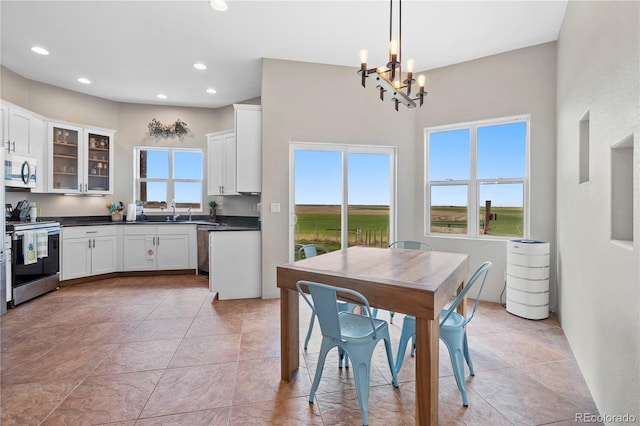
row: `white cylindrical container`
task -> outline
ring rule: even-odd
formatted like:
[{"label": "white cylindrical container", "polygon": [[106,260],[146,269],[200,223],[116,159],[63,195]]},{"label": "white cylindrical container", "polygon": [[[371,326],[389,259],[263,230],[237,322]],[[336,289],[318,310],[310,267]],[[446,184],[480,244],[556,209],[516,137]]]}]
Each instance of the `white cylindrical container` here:
[{"label": "white cylindrical container", "polygon": [[506,308],[508,312],[529,319],[544,319],[549,317],[549,285],[550,245],[547,241],[521,240],[509,240],[507,250],[507,263]]},{"label": "white cylindrical container", "polygon": [[136,205],[134,204],[128,204],[126,215],[126,218],[127,222],[135,222],[136,220]]},{"label": "white cylindrical container", "polygon": [[36,222],[38,214],[37,215],[38,211],[36,204],[35,203],[31,203],[29,209],[29,213],[30,221],[34,223]]}]

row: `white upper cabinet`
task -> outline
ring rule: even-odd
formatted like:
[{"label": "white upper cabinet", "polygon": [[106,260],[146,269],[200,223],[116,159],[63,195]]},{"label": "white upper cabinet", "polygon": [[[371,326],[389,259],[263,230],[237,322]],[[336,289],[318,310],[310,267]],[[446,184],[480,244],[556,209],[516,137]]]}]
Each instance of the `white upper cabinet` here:
[{"label": "white upper cabinet", "polygon": [[7,152],[29,157],[34,158],[41,153],[44,146],[44,122],[43,118],[25,109],[6,102],[3,106],[3,132],[4,146]]},{"label": "white upper cabinet", "polygon": [[261,187],[261,105],[256,105],[234,104],[235,118],[235,126],[236,148],[237,157],[236,162],[236,191],[240,193],[261,193]]},{"label": "white upper cabinet", "polygon": [[236,144],[235,133],[230,131],[207,134],[207,153],[208,195],[236,195]]},{"label": "white upper cabinet", "polygon": [[55,122],[49,122],[48,129],[49,150],[51,154],[48,159],[49,192],[58,193],[101,194],[113,194],[113,185],[114,131],[103,129],[79,127],[65,123]]},{"label": "white upper cabinet", "polygon": [[84,128],[85,176],[85,192],[93,194],[113,194],[114,169],[113,166],[114,161],[114,132],[109,130],[90,128]]},{"label": "white upper cabinet", "polygon": [[8,143],[9,141],[8,134],[8,106],[4,103],[0,103],[0,129],[1,129],[0,133],[2,137],[3,146],[5,150],[9,151],[9,147]]},{"label": "white upper cabinet", "polygon": [[38,178],[36,187],[32,188],[31,192],[46,192],[46,159],[45,124],[44,119],[40,116],[25,109],[7,102],[2,102],[2,134],[4,145],[6,152],[31,158],[36,160]]}]

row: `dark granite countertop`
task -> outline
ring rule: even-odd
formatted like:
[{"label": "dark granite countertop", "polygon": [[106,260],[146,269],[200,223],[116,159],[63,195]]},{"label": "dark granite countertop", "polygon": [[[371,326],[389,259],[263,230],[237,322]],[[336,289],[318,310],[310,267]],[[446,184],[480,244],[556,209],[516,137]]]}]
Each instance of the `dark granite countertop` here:
[{"label": "dark granite countertop", "polygon": [[110,215],[103,216],[82,216],[60,217],[43,217],[38,219],[38,221],[58,221],[62,227],[77,226],[120,225],[171,225],[175,226],[182,225],[192,225],[207,226],[208,230],[213,231],[233,231],[260,230],[260,222],[258,217],[232,216],[218,216],[216,222],[212,222],[208,220],[208,216],[193,215],[190,221],[185,215],[180,217],[175,221],[166,221],[166,215],[160,216],[146,216],[144,221],[139,220],[134,222],[122,221],[112,221]]}]

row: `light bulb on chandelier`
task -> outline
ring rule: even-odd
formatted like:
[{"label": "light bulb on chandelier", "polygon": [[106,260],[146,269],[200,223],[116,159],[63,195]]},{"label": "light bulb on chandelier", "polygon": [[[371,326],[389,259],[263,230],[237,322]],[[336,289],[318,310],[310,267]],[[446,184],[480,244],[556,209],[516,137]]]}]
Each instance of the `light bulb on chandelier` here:
[{"label": "light bulb on chandelier", "polygon": [[[415,101],[419,100],[419,106],[423,105],[424,97],[428,94],[424,90],[426,77],[423,75],[419,75],[417,80],[418,86],[418,91],[415,98],[410,97],[413,86],[416,81],[413,76],[415,64],[415,61],[411,59],[407,61],[406,71],[406,78],[403,79],[401,62],[402,60],[402,0],[399,0],[399,39],[397,40],[392,38],[393,32],[393,0],[390,0],[389,61],[385,66],[368,69],[367,65],[368,51],[363,49],[359,52],[359,56],[361,65],[358,73],[361,77],[361,85],[366,88],[366,79],[370,77],[374,79],[376,84],[376,88],[379,92],[380,99],[384,101],[384,94],[389,91],[390,99],[394,102],[396,111],[400,102],[410,109],[416,107]],[[406,88],[406,93],[402,90]]]}]

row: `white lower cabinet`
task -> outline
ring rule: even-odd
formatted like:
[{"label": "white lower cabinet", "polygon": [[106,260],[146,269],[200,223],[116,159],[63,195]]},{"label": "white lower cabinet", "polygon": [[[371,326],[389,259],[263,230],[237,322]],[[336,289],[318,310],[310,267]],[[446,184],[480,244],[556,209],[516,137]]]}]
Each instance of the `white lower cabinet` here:
[{"label": "white lower cabinet", "polygon": [[118,242],[116,226],[90,226],[62,227],[62,250],[61,279],[66,280],[113,272],[117,271],[117,260]]},{"label": "white lower cabinet", "polygon": [[250,298],[257,298],[262,296],[261,273],[261,235],[260,230],[254,231],[213,231],[209,233],[209,279],[210,291],[218,294],[219,300]]},{"label": "white lower cabinet", "polygon": [[123,232],[123,271],[132,271],[173,270],[184,269],[195,269],[197,260],[195,249],[195,226],[171,224],[172,225],[125,225]]}]

